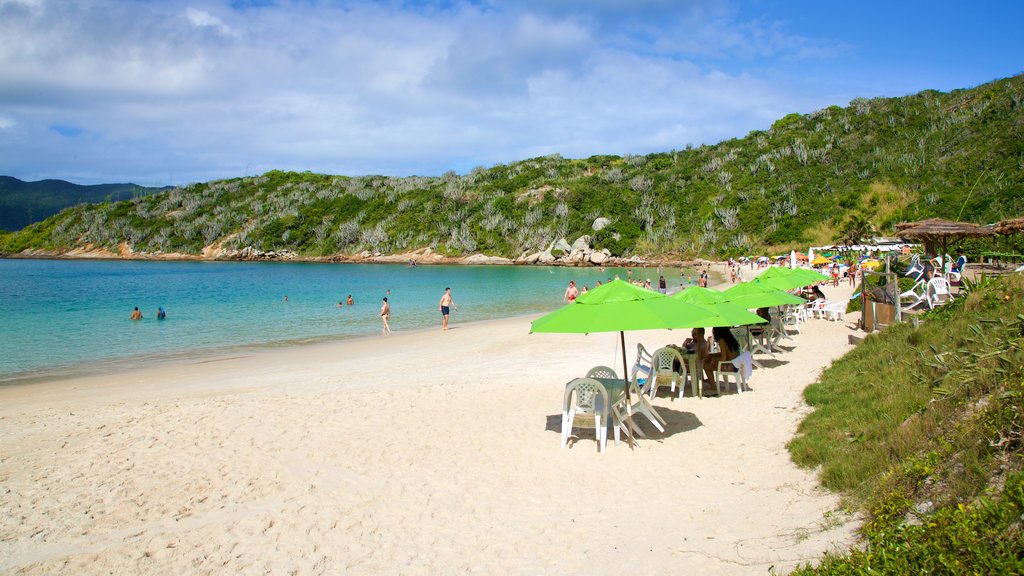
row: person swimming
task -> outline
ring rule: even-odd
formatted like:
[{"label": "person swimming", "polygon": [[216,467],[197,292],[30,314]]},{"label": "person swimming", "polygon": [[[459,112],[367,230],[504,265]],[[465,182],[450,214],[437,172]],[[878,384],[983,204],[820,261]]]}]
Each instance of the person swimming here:
[{"label": "person swimming", "polygon": [[158,307],[157,318],[158,320],[162,320],[166,319],[166,314],[165,310],[161,307]]},{"label": "person swimming", "polygon": [[139,320],[143,319],[142,313],[141,312],[138,307],[135,307],[130,317],[131,320]]}]

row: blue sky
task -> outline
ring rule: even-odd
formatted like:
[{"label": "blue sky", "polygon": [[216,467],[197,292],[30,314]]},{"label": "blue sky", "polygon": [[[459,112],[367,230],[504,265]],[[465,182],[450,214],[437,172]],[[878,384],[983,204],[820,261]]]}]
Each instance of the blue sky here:
[{"label": "blue sky", "polygon": [[1024,72],[1023,1],[850,2],[665,0],[374,1],[282,0],[0,0],[0,174],[31,180],[58,178],[82,184],[130,182],[146,185],[172,185],[257,174],[276,169],[355,175],[438,175],[449,170],[460,172],[557,152],[572,159],[599,154],[640,154],[714,143],[763,128],[790,112],[806,113],[858,97],[899,96],[929,89],[949,91]]}]

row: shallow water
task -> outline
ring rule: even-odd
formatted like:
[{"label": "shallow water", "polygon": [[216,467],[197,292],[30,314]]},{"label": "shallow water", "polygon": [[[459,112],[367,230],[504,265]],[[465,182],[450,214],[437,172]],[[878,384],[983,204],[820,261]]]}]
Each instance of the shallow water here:
[{"label": "shallow water", "polygon": [[[391,330],[399,331],[439,326],[438,300],[448,285],[459,308],[452,313],[452,324],[539,313],[558,308],[569,279],[590,287],[617,274],[626,277],[625,269],[501,266],[426,266],[258,262],[159,262],[68,260],[0,260],[0,383],[93,372],[189,357],[220,354],[239,348],[282,345],[378,334],[382,326],[378,314],[382,298],[387,296],[392,307]],[[665,272],[670,287],[689,280],[676,269]],[[138,306],[145,318],[134,322],[128,319],[134,306]],[[637,274],[657,281],[656,269],[637,270]],[[356,306],[336,306],[350,293]],[[155,319],[160,305],[167,311],[167,320]]]}]

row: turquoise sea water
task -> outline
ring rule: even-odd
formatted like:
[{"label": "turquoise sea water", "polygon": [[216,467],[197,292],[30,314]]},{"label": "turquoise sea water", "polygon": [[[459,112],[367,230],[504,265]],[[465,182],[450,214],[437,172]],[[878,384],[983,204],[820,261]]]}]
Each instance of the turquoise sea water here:
[{"label": "turquoise sea water", "polygon": [[[439,327],[438,300],[448,285],[459,308],[451,315],[454,324],[550,311],[560,306],[569,279],[588,286],[626,272],[620,269],[496,266],[426,266],[294,263],[96,261],[81,260],[0,260],[0,383],[103,371],[143,364],[220,354],[239,348],[279,345],[380,334],[381,324],[378,314],[382,297],[387,296],[392,306],[392,331]],[[680,272],[676,268],[665,272],[670,286],[679,286]],[[134,322],[128,319],[135,305],[143,312],[144,320]],[[657,282],[657,270],[638,270],[638,274]],[[336,307],[350,293],[356,306]],[[166,321],[155,319],[160,305],[168,312]]]}]

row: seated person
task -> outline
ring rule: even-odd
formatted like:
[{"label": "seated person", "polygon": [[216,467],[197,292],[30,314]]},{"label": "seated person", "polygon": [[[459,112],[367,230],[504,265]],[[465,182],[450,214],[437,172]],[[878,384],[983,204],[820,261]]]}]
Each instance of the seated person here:
[{"label": "seated person", "polygon": [[965,258],[962,248],[957,251],[958,256],[955,262],[952,267],[952,271],[957,273],[961,273],[966,263],[966,256]]},{"label": "seated person", "polygon": [[763,324],[755,324],[750,327],[750,335],[755,336],[759,336],[764,332],[765,328],[771,321],[770,311],[768,307],[757,308],[756,314],[767,322]]},{"label": "seated person", "polygon": [[[709,353],[704,364],[704,369],[706,377],[706,382],[710,383],[714,378],[713,372],[718,370],[718,365],[720,361],[726,361],[735,359],[739,354],[739,343],[728,328],[722,327],[714,327],[712,333],[712,337],[709,338],[708,345],[710,346],[712,340],[718,344],[719,352],[715,353]],[[729,371],[734,371],[736,367],[730,366],[725,366],[722,370]]]},{"label": "seated person", "polygon": [[705,328],[693,328],[691,331],[691,337],[686,339],[683,344],[683,349],[684,353],[696,353],[696,360],[687,359],[687,362],[694,361],[696,362],[697,367],[703,367],[707,359],[709,352],[708,347],[708,343],[705,339]]},{"label": "seated person", "polygon": [[813,286],[811,291],[814,299],[823,299],[821,300],[827,299],[820,287],[817,284]]}]

